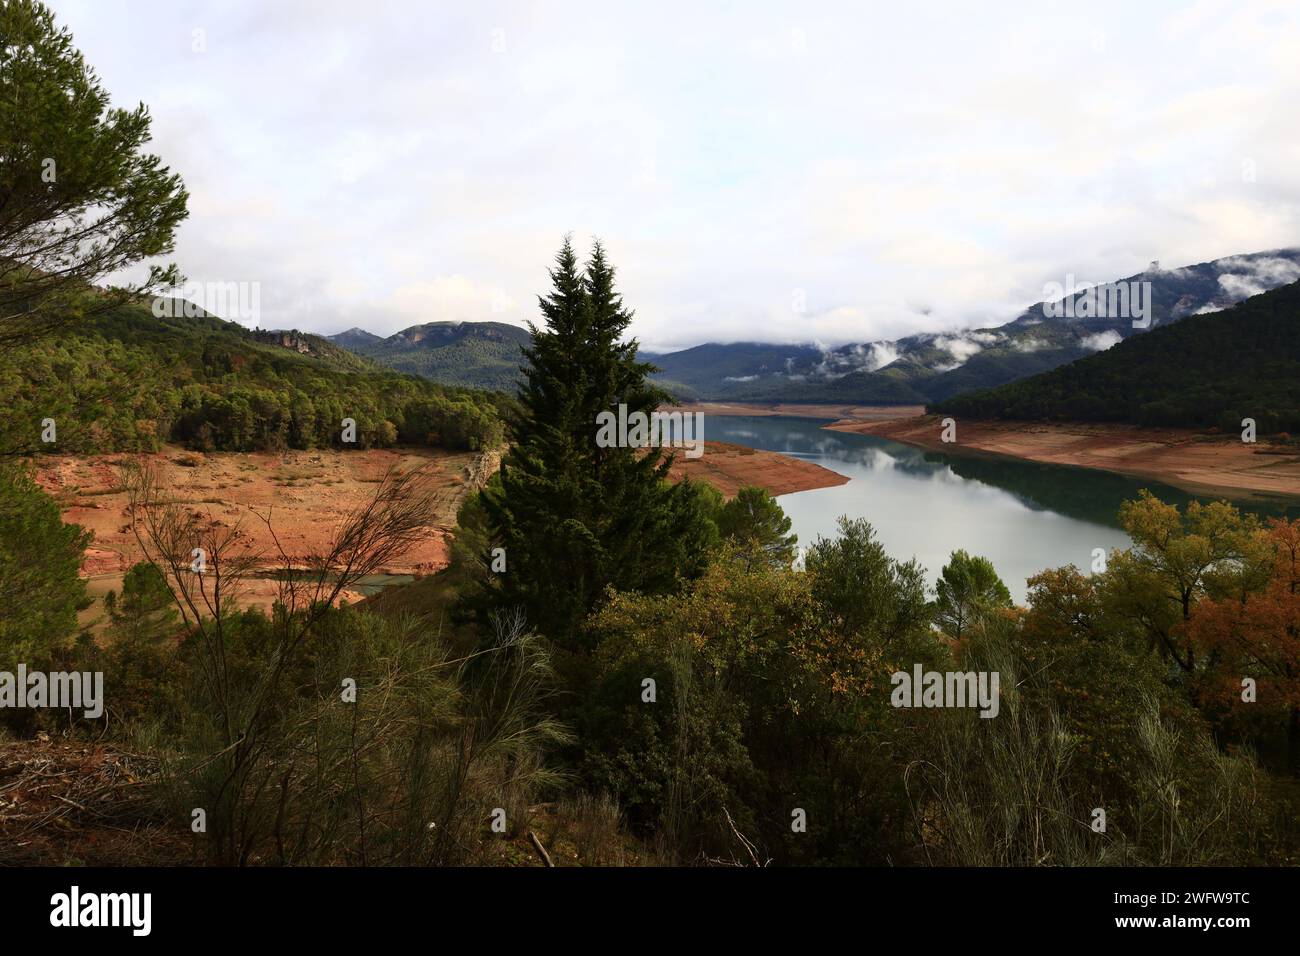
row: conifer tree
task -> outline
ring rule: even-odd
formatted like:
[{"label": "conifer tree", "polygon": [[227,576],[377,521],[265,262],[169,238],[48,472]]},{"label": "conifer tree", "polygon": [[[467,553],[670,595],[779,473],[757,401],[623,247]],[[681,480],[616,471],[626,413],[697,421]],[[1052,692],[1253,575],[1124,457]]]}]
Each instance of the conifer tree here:
[{"label": "conifer tree", "polygon": [[529,325],[533,335],[520,396],[522,411],[512,427],[512,446],[503,461],[499,483],[483,495],[494,544],[505,549],[507,571],[496,576],[500,602],[524,608],[533,626],[568,650],[580,650],[584,621],[609,586],[622,590],[660,591],[671,588],[679,575],[699,572],[709,527],[694,487],[665,482],[670,459],[657,448],[597,447],[597,416],[604,411],[652,414],[667,395],[647,380],[654,367],[637,359],[638,342],[623,339],[632,317],[615,288],[615,272],[599,242],[582,268],[567,237],[551,269],[552,292],[538,299],[545,326]]},{"label": "conifer tree", "polygon": [[103,85],[46,5],[32,0],[0,1],[0,165],[0,346],[30,340],[83,316],[101,315],[134,298],[160,291],[181,279],[175,266],[152,265],[145,280],[90,289],[139,263],[172,252],[174,232],[187,215],[187,195],[180,178],[144,149],[150,138],[151,115],[142,103],[133,110],[112,108]]}]

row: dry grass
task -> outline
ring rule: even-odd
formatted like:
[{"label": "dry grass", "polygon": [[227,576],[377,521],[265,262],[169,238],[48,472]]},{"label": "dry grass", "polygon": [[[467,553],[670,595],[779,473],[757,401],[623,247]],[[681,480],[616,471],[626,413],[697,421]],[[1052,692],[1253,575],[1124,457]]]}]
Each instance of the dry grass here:
[{"label": "dry grass", "polygon": [[37,739],[0,743],[0,865],[98,865],[175,864],[190,859],[185,829],[159,817],[151,788],[159,768],[156,759],[99,744],[54,739],[42,732]]}]

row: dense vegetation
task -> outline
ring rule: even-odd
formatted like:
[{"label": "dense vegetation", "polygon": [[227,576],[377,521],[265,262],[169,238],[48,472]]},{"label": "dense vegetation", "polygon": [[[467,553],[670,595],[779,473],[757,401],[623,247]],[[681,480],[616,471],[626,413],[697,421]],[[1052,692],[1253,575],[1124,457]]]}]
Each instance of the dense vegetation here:
[{"label": "dense vegetation", "polygon": [[84,550],[91,536],[75,525],[66,525],[61,522],[59,505],[36,485],[25,471],[0,462],[0,669],[10,669],[19,661],[44,659],[77,629],[77,613],[85,596],[85,584],[78,576]]},{"label": "dense vegetation", "polygon": [[1107,351],[1020,382],[956,397],[930,405],[930,411],[971,418],[1095,421],[1240,430],[1243,418],[1253,418],[1261,432],[1300,430],[1300,283],[1261,294],[1221,312],[1194,316],[1125,341]]},{"label": "dense vegetation", "polygon": [[[769,495],[749,487],[728,502],[709,486],[668,483],[662,454],[596,444],[596,414],[621,406],[650,412],[664,398],[625,333],[630,319],[600,246],[583,267],[565,242],[526,355],[526,379],[503,471],[462,507],[451,568],[356,607],[345,598],[429,535],[439,492],[419,471],[389,472],[317,555],[272,569],[277,593],[271,614],[241,605],[239,586],[266,562],[235,524],[196,512],[142,462],[121,463],[130,527],[144,555],[107,599],[97,635],[78,625],[86,590],[78,572],[87,539],[16,460],[0,459],[0,671],[66,669],[104,674],[105,711],[5,706],[0,713],[11,751],[79,740],[95,752],[60,774],[43,757],[5,773],[28,772],[58,807],[32,810],[6,798],[3,861],[53,832],[97,831],[46,863],[80,863],[109,845],[110,861],[251,865],[436,865],[546,861],[591,863],[979,865],[1294,864],[1300,851],[1300,522],[1260,521],[1223,502],[1180,509],[1146,494],[1123,505],[1119,519],[1133,543],[1089,576],[1072,567],[1043,570],[1018,608],[989,560],[956,551],[932,588],[919,564],[887,555],[867,521],[841,519],[837,536],[815,540],[798,561],[790,522]],[[359,445],[407,438],[470,445],[496,440],[501,399],[369,368],[307,336],[250,332],[212,318],[158,320],[138,308],[117,308],[56,337],[28,327],[23,348],[0,355],[0,393],[11,450],[31,447],[52,418],[61,450],[148,448],[167,437],[214,449],[333,443],[342,417],[356,419]],[[1165,384],[1156,401],[1219,395],[1227,413],[1250,375],[1270,388],[1262,425],[1296,410],[1276,372],[1295,363],[1295,288],[1140,339],[1132,367]],[[999,677],[992,714],[967,706],[910,708],[893,684],[914,669]],[[71,43],[51,40],[49,16],[22,1],[4,5],[40,27],[30,51],[65,62]],[[133,762],[81,801],[60,794],[118,758]],[[129,135],[106,158],[132,168],[138,137]],[[1102,381],[1107,388],[1145,388],[1129,374]],[[1206,385],[1212,354],[1230,370]]]},{"label": "dense vegetation", "polygon": [[[4,664],[69,664],[106,673],[108,713],[66,727],[160,758],[133,852],[157,860],[151,833],[183,833],[195,860],[231,864],[428,864],[524,862],[540,843],[584,863],[983,865],[1181,865],[1294,863],[1299,852],[1300,694],[1294,663],[1300,648],[1300,522],[1262,522],[1224,503],[1176,508],[1147,495],[1125,504],[1119,518],[1134,544],[1089,576],[1072,567],[1044,570],[1017,608],[990,561],[958,551],[936,581],[885,552],[867,521],[842,519],[837,536],[815,540],[797,561],[788,518],[766,493],[747,488],[729,502],[708,486],[664,483],[662,457],[596,446],[593,409],[619,403],[650,409],[658,399],[632,344],[620,341],[627,317],[600,248],[582,269],[565,245],[530,353],[528,384],[505,471],[462,507],[452,568],[358,607],[337,607],[339,595],[426,534],[433,499],[416,474],[389,476],[310,567],[280,571],[279,607],[271,616],[239,606],[237,580],[252,558],[232,528],[198,520],[142,470],[126,472],[133,520],[147,555],[108,602],[104,635],[77,640],[75,554],[85,541],[21,472],[0,484],[0,575],[59,608],[36,645],[3,644]],[[996,716],[968,707],[900,708],[892,684],[916,669],[1000,676]],[[69,718],[31,711],[7,716],[12,731],[53,730]],[[45,540],[35,572],[13,567],[28,540]],[[194,547],[208,554],[220,582],[190,570]],[[205,828],[190,828],[194,807],[205,809]]]},{"label": "dense vegetation", "polygon": [[628,415],[652,412],[666,396],[645,381],[651,366],[637,359],[637,343],[621,341],[631,317],[614,288],[614,272],[598,244],[584,269],[567,240],[551,273],[554,289],[541,303],[546,325],[534,333],[510,449],[503,461],[498,484],[484,497],[495,543],[504,548],[511,572],[500,577],[501,593],[492,597],[504,607],[522,607],[532,625],[573,651],[583,621],[607,587],[657,591],[671,589],[678,575],[698,565],[703,545],[695,515],[700,505],[693,484],[672,485],[664,481],[669,463],[656,448],[643,455],[633,447],[597,447],[596,416],[624,405]]},{"label": "dense vegetation", "polygon": [[[285,448],[386,446],[399,442],[475,449],[498,444],[502,435],[501,412],[511,401],[503,396],[443,386],[383,369],[321,339],[296,333],[258,332],[210,316],[157,318],[144,306],[124,306],[42,340],[6,349],[0,356],[0,402],[7,411],[0,430],[0,446],[10,451],[50,450],[79,453],[156,450],[162,442],[181,442],[194,449],[242,451]],[[343,445],[344,418],[356,421],[356,445]],[[54,420],[56,443],[41,442],[45,420]]]}]

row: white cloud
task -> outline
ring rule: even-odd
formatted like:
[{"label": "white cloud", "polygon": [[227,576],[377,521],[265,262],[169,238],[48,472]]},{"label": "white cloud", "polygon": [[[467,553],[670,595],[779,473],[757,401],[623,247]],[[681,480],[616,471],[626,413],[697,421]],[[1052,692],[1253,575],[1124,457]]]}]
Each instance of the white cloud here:
[{"label": "white cloud", "polygon": [[1025,353],[1030,353],[1042,350],[1050,345],[1047,341],[1034,337],[1028,336],[1024,336],[1016,339],[1012,343],[1012,347],[1017,351]]},{"label": "white cloud", "polygon": [[1282,284],[1288,284],[1300,280],[1300,264],[1288,259],[1265,257],[1247,259],[1233,257],[1224,263],[1227,268],[1241,271],[1228,271],[1219,275],[1218,282],[1225,293],[1236,300],[1256,295]]},{"label": "white cloud", "polygon": [[[194,281],[260,281],[264,324],[332,331],[359,324],[381,334],[434,318],[533,318],[561,235],[607,242],[641,341],[665,349],[712,340],[867,342],[1006,322],[1039,298],[1044,282],[1071,273],[1106,281],[1139,272],[1154,258],[1172,265],[1300,244],[1300,127],[1292,119],[1300,94],[1300,7],[1263,0],[1202,4],[1180,12],[1116,1],[1045,6],[1032,0],[989,8],[921,4],[867,7],[846,1],[798,9],[773,0],[743,5],[507,2],[456,5],[394,0],[361,8],[341,0],[52,0],[56,12],[120,105],[150,104],[159,155],[184,176],[194,198],[174,258]],[[191,52],[194,28],[207,30],[207,53]],[[494,295],[513,303],[507,312],[493,312]],[[798,289],[807,308],[791,308]]]},{"label": "white cloud", "polygon": [[1118,332],[1111,330],[1105,331],[1085,336],[1080,340],[1080,344],[1087,349],[1095,351],[1102,351],[1110,348],[1122,341],[1122,336]]}]

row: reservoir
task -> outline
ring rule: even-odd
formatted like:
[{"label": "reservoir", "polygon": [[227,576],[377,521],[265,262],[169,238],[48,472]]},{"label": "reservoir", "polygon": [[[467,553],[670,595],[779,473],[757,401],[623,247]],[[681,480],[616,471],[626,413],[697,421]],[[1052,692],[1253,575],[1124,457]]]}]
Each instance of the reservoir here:
[{"label": "reservoir", "polygon": [[[1162,483],[1100,471],[988,456],[929,451],[874,436],[825,430],[826,420],[769,416],[708,416],[705,438],[777,452],[817,463],[850,479],[846,485],[782,495],[779,499],[803,547],[822,537],[835,537],[838,517],[867,518],[888,553],[898,560],[919,559],[932,583],[955,549],[990,558],[1017,602],[1024,601],[1027,578],[1045,569],[1073,564],[1086,573],[1091,569],[1094,549],[1124,548],[1132,544],[1116,520],[1120,504],[1146,488],[1165,501],[1184,507],[1194,496]],[[1270,507],[1252,504],[1249,509],[1265,514],[1300,516],[1300,505]]]}]

